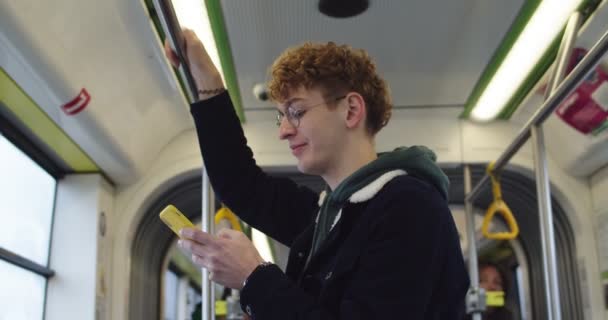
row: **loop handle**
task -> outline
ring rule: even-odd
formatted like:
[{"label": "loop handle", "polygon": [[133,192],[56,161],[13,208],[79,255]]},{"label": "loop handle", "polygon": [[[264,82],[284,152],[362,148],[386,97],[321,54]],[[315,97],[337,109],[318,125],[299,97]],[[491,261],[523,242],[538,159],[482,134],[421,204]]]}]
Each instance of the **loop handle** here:
[{"label": "loop handle", "polygon": [[217,212],[214,219],[215,224],[217,224],[223,219],[225,219],[229,221],[232,229],[238,231],[243,231],[239,222],[238,218],[228,207],[222,206]]},{"label": "loop handle", "polygon": [[500,199],[501,201],[502,197],[501,189],[500,184],[499,177],[494,171],[493,172],[495,163],[493,160],[488,166],[486,170],[487,174],[490,176],[492,185],[492,191],[494,198],[494,200]]},{"label": "loop handle", "polygon": [[[491,162],[487,168],[487,172],[491,179],[492,183],[492,189],[494,200],[487,209],[482,226],[482,232],[483,236],[489,239],[502,240],[510,240],[516,238],[519,233],[519,227],[511,211],[507,205],[502,199],[502,196],[499,178],[493,171],[494,166],[494,162]],[[502,232],[490,233],[489,231],[490,223],[495,214],[500,213],[506,222],[510,231],[506,232]]]}]

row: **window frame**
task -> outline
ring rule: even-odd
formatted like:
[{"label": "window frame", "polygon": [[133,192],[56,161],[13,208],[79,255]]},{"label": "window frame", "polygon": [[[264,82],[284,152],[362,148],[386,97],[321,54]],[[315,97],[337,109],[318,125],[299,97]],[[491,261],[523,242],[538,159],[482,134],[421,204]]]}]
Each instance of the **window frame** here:
[{"label": "window frame", "polygon": [[0,112],[0,135],[12,144],[16,148],[22,152],[47,173],[55,180],[54,195],[53,205],[51,211],[49,239],[48,242],[48,253],[46,266],[42,265],[16,253],[4,247],[0,247],[0,259],[16,267],[32,273],[41,276],[45,279],[43,292],[42,319],[46,319],[46,308],[48,293],[48,283],[56,274],[52,268],[48,267],[51,255],[50,252],[53,239],[53,233],[57,195],[57,191],[59,180],[65,176],[68,172],[55,162],[51,158],[44,150],[34,142],[2,112]]},{"label": "window frame", "polygon": [[58,181],[68,172],[52,160],[46,152],[31,139],[18,127],[2,112],[2,106],[0,101],[0,134],[2,135],[18,149],[20,150],[54,178]]},{"label": "window frame", "polygon": [[55,271],[50,268],[46,267],[26,258],[14,253],[11,251],[0,246],[0,259],[8,263],[39,275],[45,277],[47,280],[51,278],[55,275]]}]

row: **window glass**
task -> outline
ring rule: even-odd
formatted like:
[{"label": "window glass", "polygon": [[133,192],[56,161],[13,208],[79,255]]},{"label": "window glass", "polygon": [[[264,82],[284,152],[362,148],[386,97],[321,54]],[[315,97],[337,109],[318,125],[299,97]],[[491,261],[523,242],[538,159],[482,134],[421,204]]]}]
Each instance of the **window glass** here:
[{"label": "window glass", "polygon": [[46,279],[42,276],[36,274],[1,260],[0,261],[0,319],[18,319],[23,320],[42,319]]},{"label": "window glass", "polygon": [[177,313],[178,284],[178,279],[177,275],[173,272],[169,270],[165,272],[164,283],[164,313],[163,320],[175,320]]},{"label": "window glass", "polygon": [[4,137],[0,134],[0,222],[0,246],[16,254],[29,259],[43,266],[47,266],[52,217],[56,185],[55,179],[27,156],[13,145]]},{"label": "window glass", "polygon": [[192,319],[192,316],[195,312],[197,307],[201,308],[200,307],[199,303],[203,302],[202,301],[201,298],[201,294],[200,290],[191,286],[189,286],[187,294],[187,307],[186,305],[187,312],[186,317],[187,315],[188,319]]}]

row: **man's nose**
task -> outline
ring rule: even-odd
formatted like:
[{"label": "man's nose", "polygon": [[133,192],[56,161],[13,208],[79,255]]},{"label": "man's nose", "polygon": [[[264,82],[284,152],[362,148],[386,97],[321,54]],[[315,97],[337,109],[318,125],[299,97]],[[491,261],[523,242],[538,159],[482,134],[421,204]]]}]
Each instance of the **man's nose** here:
[{"label": "man's nose", "polygon": [[281,140],[285,140],[289,137],[294,135],[296,131],[296,129],[290,122],[286,117],[283,117],[280,122],[279,127],[279,137]]}]

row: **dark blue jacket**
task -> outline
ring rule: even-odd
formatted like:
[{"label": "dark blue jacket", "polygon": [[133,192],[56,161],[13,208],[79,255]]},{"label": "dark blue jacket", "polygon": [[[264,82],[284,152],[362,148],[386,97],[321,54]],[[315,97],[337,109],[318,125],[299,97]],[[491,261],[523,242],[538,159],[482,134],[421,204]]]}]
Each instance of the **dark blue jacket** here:
[{"label": "dark blue jacket", "polygon": [[425,181],[406,175],[398,176],[386,183],[374,197],[367,201],[347,204],[343,209],[340,219],[318,251],[305,268],[313,236],[319,196],[310,190],[299,186],[287,179],[269,177],[256,164],[228,95],[224,94],[196,103],[191,106],[205,165],[212,185],[224,203],[250,225],[290,247],[290,254],[285,274],[276,266],[261,268],[252,274],[241,294],[241,303],[245,312],[250,313],[256,320],[327,319],[397,319],[420,320],[424,319],[461,320],[464,313],[464,299],[469,283],[462,255],[457,231],[446,201],[437,189]]}]

